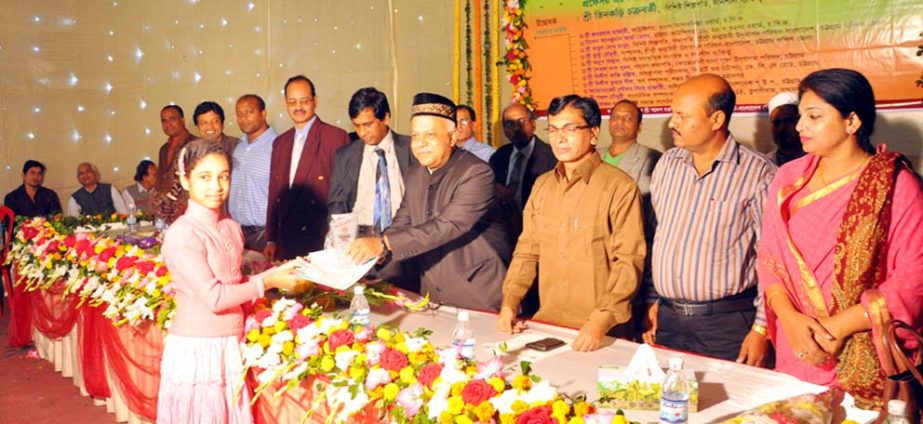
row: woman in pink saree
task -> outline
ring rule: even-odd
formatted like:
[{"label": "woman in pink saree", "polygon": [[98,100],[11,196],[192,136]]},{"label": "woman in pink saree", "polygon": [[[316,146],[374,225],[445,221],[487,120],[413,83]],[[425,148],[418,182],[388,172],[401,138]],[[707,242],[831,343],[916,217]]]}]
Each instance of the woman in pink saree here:
[{"label": "woman in pink saree", "polygon": [[[885,375],[875,346],[883,327],[890,318],[903,320],[919,331],[923,322],[923,196],[920,180],[901,155],[873,147],[869,139],[875,124],[875,98],[868,80],[857,72],[844,69],[826,69],[809,74],[799,85],[800,118],[797,126],[806,155],[781,167],[771,185],[764,213],[758,265],[759,279],[768,318],[768,332],[777,352],[776,369],[812,383],[838,388],[853,394],[859,408],[879,410]],[[904,348],[914,348],[908,340],[904,340]]]}]

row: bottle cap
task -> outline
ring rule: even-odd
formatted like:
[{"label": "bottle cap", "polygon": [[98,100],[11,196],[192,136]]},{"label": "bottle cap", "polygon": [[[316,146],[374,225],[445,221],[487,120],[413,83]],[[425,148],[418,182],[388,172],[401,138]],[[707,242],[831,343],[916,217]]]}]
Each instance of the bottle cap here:
[{"label": "bottle cap", "polygon": [[671,357],[669,360],[669,369],[672,370],[681,370],[683,367],[683,359],[680,357]]},{"label": "bottle cap", "polygon": [[903,400],[897,399],[893,399],[888,402],[888,413],[891,415],[906,416],[906,404]]},{"label": "bottle cap", "polygon": [[457,317],[458,321],[465,321],[465,322],[469,321],[469,312],[465,310],[461,310],[463,311],[459,311]]},{"label": "bottle cap", "polygon": [[354,286],[353,290],[355,295],[364,295],[364,286],[360,284],[359,284],[355,286]]}]

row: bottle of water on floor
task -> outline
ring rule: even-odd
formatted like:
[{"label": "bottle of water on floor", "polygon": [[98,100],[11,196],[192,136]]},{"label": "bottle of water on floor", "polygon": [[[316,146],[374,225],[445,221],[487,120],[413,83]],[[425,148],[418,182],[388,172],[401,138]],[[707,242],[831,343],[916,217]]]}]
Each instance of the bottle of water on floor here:
[{"label": "bottle of water on floor", "polygon": [[353,288],[354,294],[350,304],[351,323],[363,327],[367,327],[370,323],[370,306],[364,294],[364,285],[358,284]]},{"label": "bottle of water on floor", "polygon": [[137,210],[134,204],[129,205],[129,212],[126,218],[126,225],[128,229],[129,234],[135,234],[139,227],[139,223],[137,217]]},{"label": "bottle of water on floor", "polygon": [[463,358],[471,360],[475,359],[475,338],[469,322],[469,312],[464,310],[458,311],[456,327],[453,332],[453,345]]},{"label": "bottle of water on floor", "polygon": [[888,417],[886,423],[891,424],[910,424],[908,417],[906,405],[904,401],[898,399],[894,399],[889,401],[887,405],[888,411]]},{"label": "bottle of water on floor", "polygon": [[660,424],[684,424],[688,422],[688,408],[690,396],[690,386],[683,370],[683,359],[678,357],[674,357],[669,360],[669,371],[664,380],[662,387],[660,414]]}]

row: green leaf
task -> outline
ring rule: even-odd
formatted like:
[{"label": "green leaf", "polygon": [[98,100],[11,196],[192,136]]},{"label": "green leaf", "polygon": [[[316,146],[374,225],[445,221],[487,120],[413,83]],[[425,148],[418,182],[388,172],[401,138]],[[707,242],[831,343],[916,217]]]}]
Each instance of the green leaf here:
[{"label": "green leaf", "polygon": [[523,375],[527,376],[530,375],[531,371],[531,362],[527,361],[521,361],[520,363],[520,367]]}]

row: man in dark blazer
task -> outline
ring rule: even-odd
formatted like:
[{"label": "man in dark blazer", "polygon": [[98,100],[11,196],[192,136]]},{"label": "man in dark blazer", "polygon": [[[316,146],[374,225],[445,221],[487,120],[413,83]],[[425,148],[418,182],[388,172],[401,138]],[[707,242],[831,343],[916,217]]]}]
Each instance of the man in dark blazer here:
[{"label": "man in dark blazer", "polygon": [[333,156],[336,150],[349,142],[346,131],[323,122],[315,114],[317,99],[314,84],[306,76],[298,75],[287,80],[284,89],[287,110],[295,126],[278,137],[273,143],[266,225],[267,244],[263,253],[270,261],[290,259],[323,248],[328,216],[327,205]]},{"label": "man in dark blazer", "polygon": [[407,194],[392,223],[382,236],[357,239],[346,251],[357,263],[377,256],[402,261],[413,258],[417,260],[421,273],[421,292],[428,293],[433,301],[473,309],[498,311],[502,294],[501,284],[511,257],[512,249],[506,230],[500,219],[492,170],[487,164],[469,152],[455,148],[455,106],[451,100],[435,94],[419,93],[414,98],[412,113],[412,151],[421,166],[412,166],[405,178]]},{"label": "man in dark blazer", "polygon": [[[522,230],[522,211],[530,195],[536,179],[541,175],[553,169],[557,162],[550,146],[534,135],[536,114],[517,102],[506,107],[501,115],[504,133],[510,143],[500,147],[490,159],[490,164],[495,174],[498,198],[500,202],[503,218],[510,229],[510,242],[514,247]],[[538,284],[534,284],[521,303],[522,315],[531,316],[539,309]]]},{"label": "man in dark blazer", "polygon": [[[512,199],[521,211],[530,194],[535,181],[538,176],[553,169],[557,162],[550,147],[535,135],[535,114],[518,102],[507,107],[502,114],[504,134],[510,143],[499,148],[491,158],[490,163],[501,192],[506,191],[505,196],[499,195]],[[517,165],[516,160],[525,160],[521,165]],[[521,156],[514,160],[517,154]],[[519,174],[513,171],[518,170]]]},{"label": "man in dark blazer", "polygon": [[[329,213],[336,214],[357,212],[359,225],[371,227],[375,225],[373,211],[378,160],[375,149],[380,148],[384,150],[389,175],[395,175],[401,178],[389,178],[390,188],[390,201],[394,213],[400,205],[404,192],[403,178],[412,163],[418,162],[411,154],[410,137],[393,132],[388,125],[390,120],[390,108],[386,95],[373,87],[359,89],[352,97],[348,106],[348,113],[356,131],[356,138],[335,152],[328,204]],[[359,192],[365,193],[367,198],[357,198]],[[376,230],[380,232],[383,228],[379,226]]]},{"label": "man in dark blazer", "polygon": [[[355,213],[360,229],[360,235],[379,234],[390,225],[405,194],[404,178],[411,166],[419,164],[411,154],[410,137],[396,133],[388,126],[390,119],[390,107],[386,95],[373,87],[361,88],[353,94],[348,106],[348,113],[356,131],[349,144],[338,149],[335,153],[328,205],[329,214]],[[409,260],[405,263],[394,261],[376,268],[372,275],[414,292],[419,291],[419,272]],[[388,184],[387,196],[381,189],[379,182]]]}]

